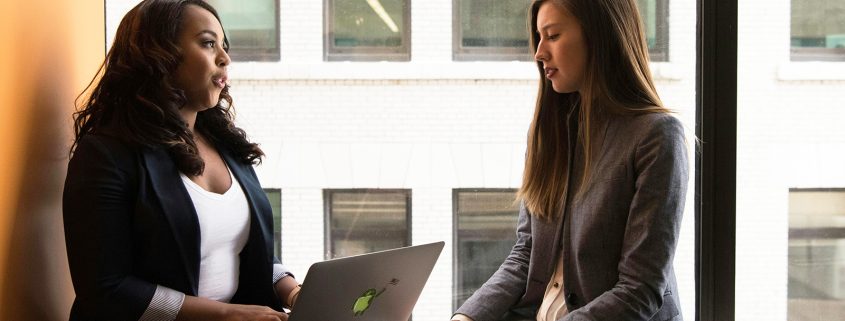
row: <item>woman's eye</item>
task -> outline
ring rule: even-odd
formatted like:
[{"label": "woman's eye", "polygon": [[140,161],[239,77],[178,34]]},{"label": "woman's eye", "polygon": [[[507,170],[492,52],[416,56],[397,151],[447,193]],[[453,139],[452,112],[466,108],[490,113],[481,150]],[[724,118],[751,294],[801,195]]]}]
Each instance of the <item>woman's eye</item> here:
[{"label": "woman's eye", "polygon": [[549,35],[547,38],[551,40],[555,40],[555,39],[559,38],[559,34],[552,34],[554,35]]},{"label": "woman's eye", "polygon": [[203,47],[212,48],[214,47],[215,43],[215,41],[203,41],[202,44]]}]

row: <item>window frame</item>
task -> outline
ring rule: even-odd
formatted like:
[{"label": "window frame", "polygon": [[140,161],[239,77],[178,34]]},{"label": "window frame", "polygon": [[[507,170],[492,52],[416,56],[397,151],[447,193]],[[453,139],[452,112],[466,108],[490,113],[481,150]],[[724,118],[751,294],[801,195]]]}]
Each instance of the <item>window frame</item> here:
[{"label": "window frame", "polygon": [[[459,196],[461,193],[484,192],[504,192],[516,194],[518,190],[517,188],[454,188],[452,191],[452,301],[452,311],[458,310],[457,301],[458,286],[461,284],[461,279],[459,273],[460,260],[459,251],[458,224],[458,210]],[[516,232],[514,227],[514,235]]]},{"label": "window frame", "polygon": [[696,55],[696,139],[691,139],[695,144],[695,241],[696,321],[735,321],[736,291],[735,285],[736,273],[736,172],[737,140],[737,48],[738,0],[697,0]]},{"label": "window frame", "polygon": [[366,188],[344,188],[340,189],[326,188],[323,192],[324,218],[324,260],[332,259],[334,252],[331,235],[332,204],[332,195],[335,193],[403,193],[406,201],[405,211],[405,227],[407,231],[404,241],[406,247],[412,244],[412,200],[412,189],[388,189]]},{"label": "window frame", "polygon": [[463,31],[461,21],[461,2],[467,0],[452,0],[452,39],[452,57],[453,61],[533,61],[533,56],[530,48],[529,21],[526,21],[525,31],[528,42],[526,48],[520,49],[513,47],[463,47]]},{"label": "window frame", "polygon": [[790,61],[797,62],[812,61],[835,62],[845,62],[845,48],[833,48],[811,47],[794,47],[790,46]]},{"label": "window frame", "polygon": [[656,10],[655,24],[656,44],[666,44],[655,48],[649,48],[649,59],[653,62],[669,62],[670,41],[669,34],[670,29],[669,24],[669,0],[655,0]]},{"label": "window frame", "polygon": [[411,20],[412,0],[401,0],[406,2],[405,8],[403,14],[402,33],[402,45],[394,48],[384,47],[369,47],[365,46],[357,47],[335,47],[332,40],[334,34],[332,18],[334,11],[334,4],[336,0],[323,0],[323,60],[328,62],[341,61],[353,61],[357,62],[374,61],[384,61],[407,62],[411,60],[411,28],[412,24]]},{"label": "window frame", "polygon": [[[230,47],[227,53],[233,62],[277,62],[281,61],[281,57],[280,53],[281,49],[280,37],[281,39],[280,16],[280,0],[274,0],[275,13],[274,18],[275,34],[273,48],[262,49],[240,48],[231,45],[230,29],[225,29],[227,39],[230,41]],[[218,11],[218,15],[222,15],[221,12]]]},{"label": "window frame", "polygon": [[790,51],[790,61],[798,62],[809,61],[840,62],[845,61],[845,48],[835,48],[813,47],[795,47],[791,45],[793,25],[792,26],[793,13],[793,3],[797,0],[790,0],[790,27],[789,31]]},{"label": "window frame", "polygon": [[[281,231],[282,221],[282,193],[281,188],[262,188],[263,192],[270,202],[268,193],[278,193],[279,199],[279,230],[276,229],[275,219],[273,223],[273,236],[274,250],[273,252],[277,259],[281,260],[283,247],[282,244],[282,235]],[[275,248],[276,241],[278,241],[279,245],[278,251]],[[278,239],[275,237],[278,231]],[[271,211],[272,209],[272,201],[271,203]]]},{"label": "window frame", "polygon": [[[817,239],[836,239],[845,238],[845,227],[812,227],[808,228],[804,227],[794,227],[790,226],[788,229],[788,240],[792,240],[793,238],[800,239],[816,238]],[[811,188],[789,188],[789,193],[816,192],[822,192],[841,193],[845,197],[845,187],[815,187]]]}]

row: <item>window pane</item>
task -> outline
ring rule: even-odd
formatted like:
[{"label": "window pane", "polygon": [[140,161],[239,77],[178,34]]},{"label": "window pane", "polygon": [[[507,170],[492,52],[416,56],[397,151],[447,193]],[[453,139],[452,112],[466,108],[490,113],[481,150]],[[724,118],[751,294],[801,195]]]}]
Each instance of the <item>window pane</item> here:
[{"label": "window pane", "polygon": [[638,0],[639,11],[642,17],[651,60],[654,61],[668,61],[668,0]]},{"label": "window pane", "polygon": [[270,203],[273,215],[273,233],[274,251],[276,258],[281,259],[281,189],[263,189]]},{"label": "window pane", "polygon": [[220,0],[209,0],[208,3],[214,6],[220,16],[230,44],[230,55],[234,61],[254,61],[279,60],[278,5],[277,0],[258,0],[242,1]]},{"label": "window pane", "polygon": [[532,59],[529,46],[529,33],[527,22],[530,1],[524,0],[512,0],[508,1],[494,0],[457,0],[454,4],[453,10],[457,10],[455,25],[457,41],[455,45],[455,60],[519,60],[528,61]]},{"label": "window pane", "polygon": [[845,1],[839,0],[791,0],[791,36],[792,60],[845,60]]},{"label": "window pane", "polygon": [[326,55],[328,60],[408,60],[410,56],[409,45],[409,0],[375,0],[345,1],[327,0],[327,51]]},{"label": "window pane", "polygon": [[515,230],[518,214],[518,207],[514,204],[516,189],[502,190],[479,190],[455,190],[456,239],[454,297],[454,309],[456,309],[496,271],[510,251],[516,240]]},{"label": "window pane", "polygon": [[409,230],[408,225],[410,194],[409,190],[392,191],[372,190],[337,191],[326,190],[328,212],[330,246],[329,251],[330,258],[337,258],[402,247],[409,245]]},{"label": "window pane", "polygon": [[789,195],[789,239],[788,262],[788,320],[834,320],[843,316],[845,312],[845,189],[791,189]]},{"label": "window pane", "polygon": [[[808,48],[795,41],[791,45],[786,40],[789,35],[793,38],[831,33],[818,28],[831,25],[831,16],[844,17],[842,1],[784,0],[766,2],[742,0],[738,2],[737,105],[736,230],[736,320],[842,320],[845,313],[845,297],[842,293],[845,280],[842,230],[845,226],[845,147],[842,103],[845,99],[845,77],[828,77],[829,71],[841,67],[841,62],[794,63],[797,54]],[[779,70],[800,69],[801,77],[784,76]]]}]

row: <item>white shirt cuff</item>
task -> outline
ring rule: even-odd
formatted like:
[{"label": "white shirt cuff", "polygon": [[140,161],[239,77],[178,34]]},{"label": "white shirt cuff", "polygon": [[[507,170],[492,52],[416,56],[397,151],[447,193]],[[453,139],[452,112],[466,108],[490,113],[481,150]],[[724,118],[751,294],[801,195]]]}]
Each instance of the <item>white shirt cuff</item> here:
[{"label": "white shirt cuff", "polygon": [[462,314],[456,314],[452,316],[451,320],[456,321],[473,321],[472,319]]},{"label": "white shirt cuff", "polygon": [[293,277],[293,276],[292,272],[281,264],[277,263],[273,265],[273,284],[277,283],[279,280],[287,276],[289,276]]},{"label": "white shirt cuff", "polygon": [[179,312],[184,301],[185,295],[181,292],[159,285],[157,285],[156,290],[147,308],[138,321],[171,321],[175,320]]}]

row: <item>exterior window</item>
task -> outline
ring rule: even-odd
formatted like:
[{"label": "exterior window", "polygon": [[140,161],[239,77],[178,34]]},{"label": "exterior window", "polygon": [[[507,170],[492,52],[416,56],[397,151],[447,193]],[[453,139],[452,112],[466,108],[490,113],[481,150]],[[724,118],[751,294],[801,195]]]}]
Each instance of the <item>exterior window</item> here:
[{"label": "exterior window", "polygon": [[789,320],[832,320],[842,318],[841,312],[845,309],[845,189],[791,189],[789,195],[789,237],[788,260],[788,304],[787,311]]},{"label": "exterior window", "polygon": [[216,8],[226,31],[230,46],[229,53],[233,61],[280,61],[279,36],[279,0],[258,0],[242,1],[220,0],[210,0],[207,2]]},{"label": "exterior window", "polygon": [[[514,60],[529,61],[533,58],[530,52],[528,18],[529,1],[453,0],[453,59],[457,61],[502,60]],[[638,0],[639,9],[643,20],[651,61],[668,61],[668,0]]]},{"label": "exterior window", "polygon": [[509,253],[516,240],[516,234],[515,229],[519,210],[518,205],[514,204],[516,189],[454,189],[453,193],[454,229],[454,283],[453,310],[456,309],[496,271]]},{"label": "exterior window", "polygon": [[359,1],[325,0],[325,29],[324,60],[329,61],[410,61],[410,0],[363,0]]},{"label": "exterior window", "polygon": [[791,61],[845,61],[845,1],[839,0],[791,0]]},{"label": "exterior window", "polygon": [[389,190],[385,189],[364,189],[336,190],[326,189],[324,193],[324,202],[326,217],[327,259],[343,257],[402,247],[410,245],[411,191],[406,189]]},{"label": "exterior window", "polygon": [[274,253],[277,258],[281,259],[281,189],[263,189],[270,203],[273,215],[273,233]]},{"label": "exterior window", "polygon": [[502,60],[514,60],[529,61],[533,58],[530,52],[528,21],[528,11],[531,1],[525,0],[494,1],[488,0],[453,0],[453,59],[457,61]]},{"label": "exterior window", "polygon": [[638,0],[639,10],[642,17],[651,61],[668,61],[668,32],[669,28],[668,21],[668,0]]}]

